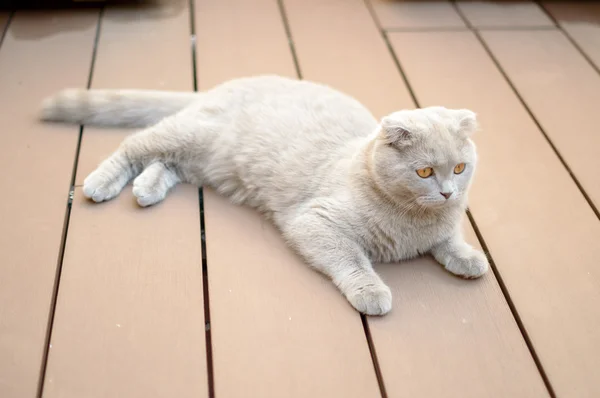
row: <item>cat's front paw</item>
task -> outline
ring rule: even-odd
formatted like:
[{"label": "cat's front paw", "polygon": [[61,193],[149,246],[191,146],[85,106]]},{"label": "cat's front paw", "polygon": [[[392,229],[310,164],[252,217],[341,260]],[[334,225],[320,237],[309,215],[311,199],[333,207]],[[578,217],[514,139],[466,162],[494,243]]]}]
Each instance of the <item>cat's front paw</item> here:
[{"label": "cat's front paw", "polygon": [[390,289],[382,282],[361,285],[346,292],[344,292],[348,300],[356,310],[367,315],[383,315],[389,312],[392,307],[392,295]]},{"label": "cat's front paw", "polygon": [[472,279],[480,277],[488,271],[489,267],[489,262],[485,254],[479,251],[474,250],[469,255],[462,257],[452,257],[445,265],[446,270],[458,276],[469,279]]}]

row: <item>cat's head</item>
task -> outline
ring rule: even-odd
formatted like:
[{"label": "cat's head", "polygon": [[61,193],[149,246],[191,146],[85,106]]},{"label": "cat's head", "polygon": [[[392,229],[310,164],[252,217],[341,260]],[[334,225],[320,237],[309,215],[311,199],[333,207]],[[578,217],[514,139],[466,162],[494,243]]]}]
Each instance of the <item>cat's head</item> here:
[{"label": "cat's head", "polygon": [[456,110],[439,107],[430,107],[421,109],[399,111],[386,116],[381,121],[372,162],[378,185],[391,196],[411,200],[424,207],[441,208],[464,203],[476,165],[477,158],[475,146],[470,137],[477,129],[478,125],[475,113],[465,109]]}]

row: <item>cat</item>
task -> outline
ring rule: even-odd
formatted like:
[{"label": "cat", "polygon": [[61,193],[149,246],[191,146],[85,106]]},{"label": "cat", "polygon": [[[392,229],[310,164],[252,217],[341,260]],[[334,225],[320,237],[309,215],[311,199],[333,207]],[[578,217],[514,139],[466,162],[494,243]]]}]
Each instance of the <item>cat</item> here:
[{"label": "cat", "polygon": [[384,315],[393,307],[391,291],[372,267],[372,262],[396,262],[429,253],[451,273],[467,278],[478,278],[490,268],[486,256],[466,243],[461,235],[461,223],[466,207],[467,195],[477,163],[476,147],[470,137],[478,128],[476,114],[470,110],[435,107],[396,111],[379,121],[357,100],[326,85],[274,76],[257,76],[231,80],[205,92],[186,93],[134,90],[65,90],[44,101],[41,114],[42,120],[106,126],[147,127],[142,131],[127,137],[116,151],[84,180],[83,194],[97,203],[112,199],[133,179],[133,192],[140,206],[150,206],[162,201],[172,187],[181,182],[210,186],[236,204],[254,207],[275,224],[289,245],[311,266],[328,276],[356,310],[367,315]]}]

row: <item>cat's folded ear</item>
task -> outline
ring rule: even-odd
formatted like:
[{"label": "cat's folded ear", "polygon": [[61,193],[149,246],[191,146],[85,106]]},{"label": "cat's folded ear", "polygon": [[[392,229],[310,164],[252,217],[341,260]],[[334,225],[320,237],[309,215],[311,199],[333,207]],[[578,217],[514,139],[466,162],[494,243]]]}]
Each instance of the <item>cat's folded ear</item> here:
[{"label": "cat's folded ear", "polygon": [[381,138],[387,143],[401,148],[409,146],[413,144],[415,139],[414,133],[399,119],[391,116],[385,116],[381,122]]},{"label": "cat's folded ear", "polygon": [[457,130],[458,134],[465,138],[469,138],[479,129],[479,125],[476,113],[470,110],[466,109],[460,109],[455,111],[456,113],[456,119],[458,122],[458,128]]}]

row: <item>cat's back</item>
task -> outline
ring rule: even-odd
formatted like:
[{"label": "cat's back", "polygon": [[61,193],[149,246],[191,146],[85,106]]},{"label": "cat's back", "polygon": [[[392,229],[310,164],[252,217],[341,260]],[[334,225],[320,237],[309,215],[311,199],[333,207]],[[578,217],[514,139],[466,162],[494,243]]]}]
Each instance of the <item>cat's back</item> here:
[{"label": "cat's back", "polygon": [[221,161],[223,167],[229,167],[239,180],[241,186],[252,187],[253,191],[243,197],[254,199],[255,205],[269,203],[267,207],[283,207],[309,197],[315,188],[326,180],[334,165],[342,158],[351,155],[353,143],[373,132],[377,125],[376,119],[360,102],[345,94],[324,85],[274,76],[262,76],[234,80],[216,87],[207,93],[207,98],[202,105],[209,116],[220,118],[224,128],[214,140],[215,149],[222,153]]},{"label": "cat's back", "polygon": [[342,144],[349,139],[368,134],[375,128],[377,121],[366,107],[349,95],[319,83],[268,75],[233,80],[216,87],[210,93],[216,98],[224,98],[224,102],[236,113],[238,128],[251,130],[257,134],[274,135],[270,138],[281,137],[281,143],[296,139],[301,140],[318,139]]}]

